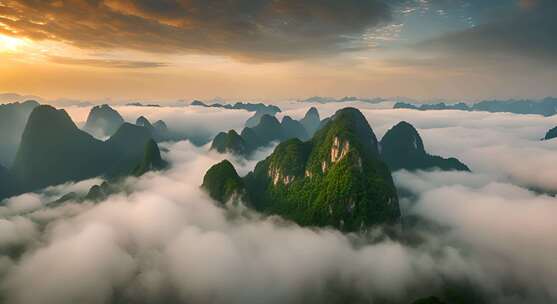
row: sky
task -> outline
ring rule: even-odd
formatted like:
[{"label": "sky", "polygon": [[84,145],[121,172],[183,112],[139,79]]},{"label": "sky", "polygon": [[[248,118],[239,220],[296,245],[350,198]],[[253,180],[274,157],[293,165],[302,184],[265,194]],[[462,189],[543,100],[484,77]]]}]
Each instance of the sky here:
[{"label": "sky", "polygon": [[70,98],[84,100],[145,100],[210,99],[216,97],[232,99],[280,101],[316,96],[407,97],[427,100],[439,98],[469,101],[496,98],[540,98],[557,95],[557,17],[557,2],[553,0],[354,0],[229,0],[121,0],[0,0],[0,91],[36,95],[48,98]]}]

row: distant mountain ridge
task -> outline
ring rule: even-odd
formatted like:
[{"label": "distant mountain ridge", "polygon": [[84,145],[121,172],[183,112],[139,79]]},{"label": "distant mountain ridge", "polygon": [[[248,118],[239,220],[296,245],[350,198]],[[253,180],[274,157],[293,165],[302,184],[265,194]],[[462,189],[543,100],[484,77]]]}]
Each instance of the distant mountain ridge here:
[{"label": "distant mountain ridge", "polygon": [[90,111],[86,123],[83,128],[87,132],[99,138],[107,137],[114,135],[120,126],[124,124],[124,120],[122,116],[115,110],[107,104],[104,104],[99,106],[94,106]]},{"label": "distant mountain ridge", "polygon": [[274,105],[268,105],[261,103],[248,103],[238,102],[234,104],[223,104],[219,103],[207,104],[199,100],[195,100],[189,105],[194,106],[211,107],[215,108],[234,109],[238,109],[245,110],[249,112],[255,112],[255,114],[246,121],[245,126],[248,127],[254,127],[259,124],[261,118],[266,115],[274,116],[282,111],[280,108]]},{"label": "distant mountain ridge", "polygon": [[[249,158],[252,153],[259,148],[264,147],[275,141],[281,142],[291,138],[297,138],[304,141],[310,139],[318,128],[315,127],[316,123],[315,119],[319,120],[319,115],[316,109],[312,108],[306,114],[307,119],[301,122],[295,120],[288,116],[283,117],[280,123],[276,117],[269,115],[263,115],[260,120],[259,124],[253,127],[247,127],[239,134],[233,130],[217,134],[211,145],[211,149],[221,153],[229,153]],[[304,123],[310,128],[305,128]]]},{"label": "distant mountain ridge", "polygon": [[446,159],[441,157],[428,154],[425,150],[422,139],[416,129],[409,123],[404,121],[399,123],[385,133],[380,143],[381,151],[381,158],[385,161],[392,171],[403,169],[411,171],[418,170],[425,170],[438,169],[448,171],[471,171],[468,167],[455,158],[450,158]]},{"label": "distant mountain ridge", "polygon": [[144,127],[148,130],[155,142],[171,141],[175,141],[184,140],[185,137],[174,133],[169,130],[168,127],[164,121],[159,120],[152,124],[145,116],[140,116],[136,121],[136,125]]},{"label": "distant mountain ridge", "polygon": [[309,98],[301,100],[298,100],[298,102],[313,103],[320,103],[322,104],[338,102],[340,103],[345,102],[358,102],[356,101],[367,103],[375,104],[387,101],[387,99],[381,98],[373,98],[371,99],[367,98],[363,98],[351,96],[348,96],[341,98],[338,99],[330,97],[314,96]]},{"label": "distant mountain ridge", "polygon": [[161,105],[157,104],[145,104],[138,102],[129,102],[131,103],[127,103],[126,106],[130,106],[147,107],[155,107],[159,108],[162,107]]},{"label": "distant mountain ridge", "polygon": [[489,100],[483,101],[470,105],[464,103],[450,104],[442,103],[444,102],[433,104],[425,104],[417,105],[404,102],[397,102],[393,108],[398,109],[431,110],[451,110],[474,111],[490,112],[494,113],[503,112],[518,114],[527,114],[540,115],[548,117],[557,114],[557,98],[549,97],[539,101],[529,100]]},{"label": "distant mountain ridge", "polygon": [[40,101],[44,100],[41,97],[33,95],[24,95],[16,93],[0,93],[0,103],[4,104],[11,103],[21,103],[30,100]]},{"label": "distant mountain ridge", "polygon": [[240,109],[245,110],[251,112],[261,111],[271,115],[274,115],[282,111],[280,108],[274,105],[268,105],[261,103],[247,103],[239,102],[232,104],[223,104],[219,103],[207,104],[203,102],[198,100],[193,100],[190,105],[194,106],[211,107],[229,109]]}]

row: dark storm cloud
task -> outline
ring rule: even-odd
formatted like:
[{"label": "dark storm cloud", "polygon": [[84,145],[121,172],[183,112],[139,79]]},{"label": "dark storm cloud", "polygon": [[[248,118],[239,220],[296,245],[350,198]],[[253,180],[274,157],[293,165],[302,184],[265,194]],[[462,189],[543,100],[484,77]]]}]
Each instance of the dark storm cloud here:
[{"label": "dark storm cloud", "polygon": [[513,11],[509,14],[509,9],[501,10],[498,15],[491,12],[491,19],[480,25],[463,31],[447,34],[439,38],[420,43],[419,48],[427,50],[440,51],[457,55],[463,55],[478,59],[484,59],[488,57],[506,59],[527,59],[546,64],[557,64],[557,17],[557,2],[553,0],[523,0],[515,2]]},{"label": "dark storm cloud", "polygon": [[51,39],[64,41],[84,48],[125,48],[159,52],[191,52],[230,55],[236,57],[266,59],[283,59],[330,54],[341,51],[366,47],[361,43],[361,35],[368,29],[390,20],[390,7],[381,0],[310,0],[306,1],[290,0],[234,0],[230,1],[204,0],[179,1],[175,0],[154,1],[150,0],[79,0],[67,1],[9,0],[0,2],[0,32],[37,39]]}]

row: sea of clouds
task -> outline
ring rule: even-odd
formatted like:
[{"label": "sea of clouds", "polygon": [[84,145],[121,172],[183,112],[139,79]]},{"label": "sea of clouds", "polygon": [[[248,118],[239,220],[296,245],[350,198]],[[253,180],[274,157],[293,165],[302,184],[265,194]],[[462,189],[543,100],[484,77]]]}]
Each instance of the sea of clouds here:
[{"label": "sea of clouds", "polygon": [[[165,157],[172,165],[168,171],[149,173],[139,178],[129,178],[124,182],[133,192],[113,195],[97,205],[90,202],[55,205],[49,203],[69,192],[86,193],[91,186],[103,180],[95,179],[51,187],[37,193],[24,194],[4,201],[0,209],[0,296],[8,303],[300,303],[387,301],[409,303],[416,297],[436,294],[449,284],[467,286],[493,303],[549,303],[557,301],[557,265],[555,255],[557,251],[557,198],[542,193],[557,191],[557,176],[554,171],[557,160],[557,141],[539,141],[546,131],[557,124],[557,119],[538,116],[472,112],[391,110],[381,106],[356,103],[348,105],[360,107],[379,138],[401,119],[410,122],[419,130],[429,153],[456,157],[470,166],[473,172],[395,172],[393,176],[398,187],[413,194],[401,200],[405,214],[421,217],[437,227],[409,233],[419,236],[419,243],[389,239],[378,228],[367,235],[346,235],[334,230],[303,228],[275,217],[266,217],[240,207],[220,208],[199,188],[204,174],[210,166],[225,158],[231,159],[242,176],[254,168],[256,161],[244,161],[208,151],[208,146],[196,146],[187,141],[163,144]],[[172,130],[201,130],[208,137],[227,129],[240,129],[251,112],[201,108],[152,108],[123,106],[115,108],[130,122],[142,114],[154,121],[164,119]],[[309,104],[287,103],[279,116],[303,117]],[[316,105],[323,118],[347,104]],[[85,121],[88,110],[73,108],[67,110],[78,124]],[[256,159],[262,159],[273,151],[271,146],[258,152]]]}]

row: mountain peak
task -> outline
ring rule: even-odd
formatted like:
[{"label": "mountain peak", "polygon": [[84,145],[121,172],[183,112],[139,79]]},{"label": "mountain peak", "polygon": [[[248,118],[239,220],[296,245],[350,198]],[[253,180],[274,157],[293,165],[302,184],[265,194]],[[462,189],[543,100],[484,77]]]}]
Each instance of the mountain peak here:
[{"label": "mountain peak", "polygon": [[555,128],[550,129],[546,134],[544,138],[544,140],[550,140],[556,138],[557,138],[557,127],[553,127]]},{"label": "mountain peak", "polygon": [[402,121],[386,132],[381,141],[382,153],[387,154],[396,154],[405,151],[408,153],[416,153],[425,154],[425,150],[423,142],[417,130],[409,123],[405,121]]},{"label": "mountain peak", "polygon": [[38,101],[34,100],[27,100],[21,103],[21,105],[25,107],[35,108],[36,107],[40,105],[40,103]]},{"label": "mountain peak", "polygon": [[284,139],[294,138],[298,138],[302,140],[308,140],[310,137],[308,133],[302,123],[293,119],[289,116],[284,116],[281,123],[282,131]]},{"label": "mountain peak", "polygon": [[315,116],[319,117],[319,114],[317,108],[312,106],[306,113],[304,117],[305,118],[313,116]]},{"label": "mountain peak", "polygon": [[321,121],[320,122],[320,117],[318,111],[315,107],[311,107],[306,113],[304,117],[300,122],[304,127],[306,131],[310,137],[314,135],[315,133],[319,128]]},{"label": "mountain peak", "polygon": [[274,116],[267,114],[266,114],[262,116],[259,123],[261,125],[275,125],[280,124],[277,118]]},{"label": "mountain peak", "polygon": [[245,155],[248,151],[246,144],[243,138],[234,130],[230,130],[228,133],[222,132],[217,135],[214,139],[211,146],[211,150],[215,150],[220,153],[231,153],[237,155]]},{"label": "mountain peak", "polygon": [[375,156],[379,155],[377,138],[367,120],[359,109],[348,107],[337,111],[331,118],[329,122],[322,129],[316,133],[316,137],[319,138],[325,136],[329,137],[329,141],[333,142],[333,137],[337,138],[342,141],[353,142],[359,143],[362,147],[364,152],[369,153]]},{"label": "mountain peak", "polygon": [[85,130],[99,137],[112,136],[124,122],[124,120],[120,114],[115,110],[107,104],[104,104],[99,106],[94,106],[91,110],[88,116],[84,129]]},{"label": "mountain peak", "polygon": [[65,110],[61,109],[59,110],[49,105],[39,105],[31,112],[23,136],[31,136],[30,134],[40,133],[40,136],[56,135],[60,132],[66,132],[76,130],[78,129]]},{"label": "mountain peak", "polygon": [[201,187],[208,192],[209,195],[215,200],[221,203],[225,204],[236,196],[240,196],[243,195],[244,189],[244,185],[242,180],[237,173],[233,165],[227,160],[223,160],[223,161],[211,167],[204,176],[203,183]]},{"label": "mountain peak", "polygon": [[142,116],[139,116],[136,121],[136,125],[148,128],[152,128],[152,126],[150,122],[146,117]]},{"label": "mountain peak", "polygon": [[446,159],[439,156],[431,155],[426,152],[423,141],[415,127],[408,122],[402,121],[386,132],[381,141],[381,155],[383,159],[393,171],[401,169],[410,170],[429,170],[437,168],[443,170],[470,171],[468,167],[455,158],[450,158]]},{"label": "mountain peak", "polygon": [[160,132],[168,132],[168,127],[164,121],[162,120],[157,120],[153,125],[154,128]]},{"label": "mountain peak", "polygon": [[152,138],[149,132],[146,128],[128,123],[123,123],[118,129],[113,136],[109,138],[106,142],[119,145],[118,146],[124,147],[129,144],[135,144],[139,142],[143,145]]}]

